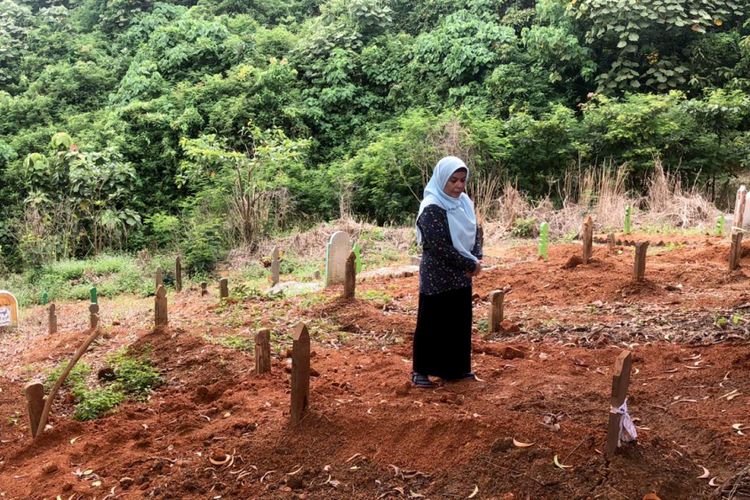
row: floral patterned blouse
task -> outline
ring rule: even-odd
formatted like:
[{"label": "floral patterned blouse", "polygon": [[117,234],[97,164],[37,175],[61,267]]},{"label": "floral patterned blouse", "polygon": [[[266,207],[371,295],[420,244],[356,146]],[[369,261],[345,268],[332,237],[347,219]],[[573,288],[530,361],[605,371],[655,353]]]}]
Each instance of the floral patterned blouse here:
[{"label": "floral patterned blouse", "polygon": [[[422,241],[423,251],[420,266],[419,277],[421,294],[432,295],[472,286],[472,279],[466,274],[475,270],[476,265],[474,261],[459,253],[453,245],[449,229],[446,210],[436,205],[431,205],[425,208],[417,221],[417,225],[422,235]],[[478,226],[475,245],[471,253],[478,258],[482,259],[482,230]]]}]

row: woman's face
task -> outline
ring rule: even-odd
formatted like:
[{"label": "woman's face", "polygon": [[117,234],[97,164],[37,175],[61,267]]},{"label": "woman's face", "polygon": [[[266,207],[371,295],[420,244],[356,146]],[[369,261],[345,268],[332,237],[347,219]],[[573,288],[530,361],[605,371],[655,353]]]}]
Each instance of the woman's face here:
[{"label": "woman's face", "polygon": [[453,173],[448,180],[443,190],[449,196],[454,198],[458,198],[465,191],[467,175],[467,171],[464,169],[459,169]]}]

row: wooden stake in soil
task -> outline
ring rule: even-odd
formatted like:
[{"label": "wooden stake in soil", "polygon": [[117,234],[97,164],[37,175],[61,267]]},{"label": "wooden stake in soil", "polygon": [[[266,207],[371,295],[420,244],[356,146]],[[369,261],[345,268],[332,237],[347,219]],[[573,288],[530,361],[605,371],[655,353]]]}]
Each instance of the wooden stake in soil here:
[{"label": "wooden stake in soil", "polygon": [[309,404],[310,351],[310,339],[308,329],[304,323],[300,323],[295,329],[293,337],[292,360],[291,395],[291,408],[290,415],[292,424],[296,424],[300,422]]},{"label": "wooden stake in soil", "polygon": [[221,299],[225,299],[229,297],[228,283],[228,279],[226,278],[222,278],[219,283],[220,300]]},{"label": "wooden stake in soil", "polygon": [[271,269],[271,277],[272,287],[279,283],[280,277],[280,267],[279,252],[278,247],[274,247],[272,254]]},{"label": "wooden stake in soil", "polygon": [[60,376],[55,383],[45,401],[44,407],[37,428],[37,433],[35,437],[41,434],[45,428],[52,403],[60,387],[65,381],[73,368],[91,344],[98,336],[101,331],[95,327],[90,335],[79,348]]},{"label": "wooden stake in soil", "polygon": [[648,240],[643,242],[637,242],[635,245],[634,277],[634,281],[640,282],[644,280],[646,263],[646,255],[649,244]]},{"label": "wooden stake in soil", "polygon": [[25,390],[25,394],[27,401],[27,407],[29,415],[30,425],[30,432],[32,437],[36,436],[38,432],[38,427],[44,407],[44,391],[43,384],[39,383],[31,383],[26,386]]},{"label": "wooden stake in soil", "polygon": [[168,324],[168,312],[167,293],[164,286],[160,285],[156,291],[155,302],[155,328],[157,329],[166,327]]},{"label": "wooden stake in soil", "polygon": [[207,286],[208,286],[207,282],[201,282],[200,284],[201,292],[201,296],[205,296],[209,294],[208,293]]},{"label": "wooden stake in soil", "polygon": [[257,374],[267,373],[271,371],[270,336],[270,331],[267,329],[261,329],[256,333],[255,340],[255,366]]},{"label": "wooden stake in soil", "polygon": [[49,335],[57,333],[57,323],[56,306],[53,302],[48,307],[48,331]]},{"label": "wooden stake in soil", "polygon": [[610,254],[614,254],[616,250],[616,242],[614,233],[609,233],[607,237],[608,247],[608,251]]},{"label": "wooden stake in soil", "polygon": [[354,299],[355,295],[356,279],[356,255],[352,251],[346,261],[344,287],[343,298],[348,299]]},{"label": "wooden stake in soil", "polygon": [[89,307],[90,317],[90,330],[97,330],[99,323],[99,305],[95,303],[91,303]]},{"label": "wooden stake in soil", "polygon": [[742,250],[742,246],[743,232],[737,232],[732,234],[731,239],[732,237],[729,258],[729,272],[733,271],[739,268],[740,264]]},{"label": "wooden stake in soil", "polygon": [[738,231],[737,230],[742,228],[744,215],[746,207],[746,200],[747,190],[745,186],[741,185],[737,192],[735,206],[735,208],[732,226],[732,234]]},{"label": "wooden stake in soil", "polygon": [[623,405],[627,396],[632,362],[631,351],[623,351],[617,358],[614,365],[610,403],[610,410],[608,426],[606,450],[606,457],[611,459],[619,445],[621,415],[615,411]]},{"label": "wooden stake in soil", "polygon": [[177,255],[175,262],[175,288],[176,292],[181,292],[182,288],[182,271],[181,258]]},{"label": "wooden stake in soil", "polygon": [[490,301],[489,320],[489,333],[495,333],[500,331],[500,326],[504,318],[504,299],[505,291],[501,290],[492,291],[489,296]]},{"label": "wooden stake in soil", "polygon": [[590,260],[592,255],[593,245],[593,230],[594,228],[593,221],[590,215],[585,218],[582,229],[583,253],[582,258],[583,264],[587,264]]},{"label": "wooden stake in soil", "polygon": [[158,291],[159,286],[163,286],[163,271],[161,267],[156,268],[155,277],[155,289],[157,289]]}]

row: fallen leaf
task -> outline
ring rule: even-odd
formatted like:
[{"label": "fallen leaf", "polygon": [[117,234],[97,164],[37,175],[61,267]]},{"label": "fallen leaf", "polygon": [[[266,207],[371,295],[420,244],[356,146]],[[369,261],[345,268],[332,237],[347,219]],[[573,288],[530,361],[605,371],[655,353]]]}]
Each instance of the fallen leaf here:
[{"label": "fallen leaf", "polygon": [[514,446],[518,447],[519,448],[526,448],[532,446],[533,446],[534,443],[528,443],[519,441],[514,438],[512,440]]},{"label": "fallen leaf", "polygon": [[471,499],[472,498],[478,494],[479,490],[478,486],[476,484],[474,488],[474,489],[470,495],[467,498]]},{"label": "fallen leaf", "polygon": [[554,465],[562,469],[568,468],[572,468],[572,466],[570,465],[566,465],[562,464],[559,462],[558,455],[554,455],[553,460]]},{"label": "fallen leaf", "polygon": [[703,472],[701,475],[697,476],[697,478],[702,479],[706,479],[710,477],[710,473],[708,469],[706,467],[702,466],[699,466],[702,468]]}]

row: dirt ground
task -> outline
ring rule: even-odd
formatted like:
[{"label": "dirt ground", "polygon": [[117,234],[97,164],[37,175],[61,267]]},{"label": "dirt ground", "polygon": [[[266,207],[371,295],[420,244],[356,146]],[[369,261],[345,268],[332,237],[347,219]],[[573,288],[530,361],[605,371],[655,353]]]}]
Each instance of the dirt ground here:
[{"label": "dirt ground", "polygon": [[[486,250],[485,265],[492,266],[475,280],[473,367],[480,380],[441,384],[435,389],[415,389],[408,384],[418,293],[418,276],[369,280],[358,285],[355,301],[340,300],[340,288],[291,298],[246,294],[220,306],[215,287],[207,298],[195,289],[169,295],[170,328],[163,332],[152,331],[153,300],[128,297],[101,300],[103,334],[83,359],[96,368],[104,364],[106,354],[122,346],[147,351],[166,382],[145,402],[126,402],[110,415],[88,423],[72,420],[73,400],[63,392],[55,401],[48,430],[34,442],[29,436],[23,386],[70,356],[86,335],[87,303],[58,304],[60,333],[48,337],[43,308],[25,309],[21,328],[0,338],[0,355],[4,360],[0,382],[0,497],[5,498],[432,498],[642,498],[652,492],[662,499],[701,498],[750,492],[750,480],[740,478],[750,463],[750,291],[747,271],[727,272],[728,241],[711,237],[656,238],[638,234],[630,240],[652,239],[644,283],[632,282],[633,248],[624,243],[610,254],[606,245],[595,245],[593,262],[577,265],[571,258],[581,253],[580,244],[554,245],[546,262],[537,258],[534,245],[511,245]],[[634,357],[628,405],[638,431],[638,444],[625,445],[610,462],[603,459],[614,360],[623,349],[631,349]],[[313,341],[310,409],[298,427],[289,425],[289,379],[287,355],[293,327],[300,321],[308,323]],[[251,336],[260,326],[273,329],[273,372],[256,376],[253,354],[219,344],[226,336]],[[504,331],[487,334],[488,293],[506,287]],[[533,445],[517,447],[512,440]]]}]

